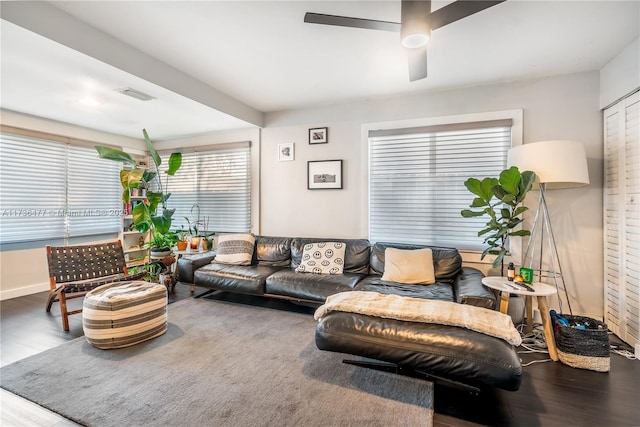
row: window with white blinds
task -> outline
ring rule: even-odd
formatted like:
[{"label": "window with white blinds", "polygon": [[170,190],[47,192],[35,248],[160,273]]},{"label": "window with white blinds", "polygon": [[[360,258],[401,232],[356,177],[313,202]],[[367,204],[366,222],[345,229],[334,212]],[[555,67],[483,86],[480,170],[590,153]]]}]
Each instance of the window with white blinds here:
[{"label": "window with white blinds", "polygon": [[470,177],[482,178],[488,176],[497,176],[506,166],[507,151],[511,146],[511,120],[496,121],[370,131],[369,136],[369,237],[372,242],[383,241],[438,245],[476,250],[483,249],[483,239],[477,236],[477,232],[483,228],[487,218],[462,218],[460,210],[468,208],[474,197],[464,186],[464,181]]},{"label": "window with white blinds", "polygon": [[119,164],[98,158],[93,148],[11,134],[2,132],[0,136],[0,243],[14,243],[112,233],[119,231],[120,219],[121,197],[119,178]]},{"label": "window with white blinds", "polygon": [[[192,222],[196,221],[199,215],[200,221],[206,224],[206,232],[249,232],[251,228],[251,160],[249,143],[233,143],[197,149],[193,152],[184,152],[182,165],[174,177],[170,177],[168,191],[171,195],[168,201],[168,207],[176,210],[173,216],[172,229],[177,229],[182,226],[187,229],[186,216]],[[164,164],[168,161],[169,153],[160,155]]]}]

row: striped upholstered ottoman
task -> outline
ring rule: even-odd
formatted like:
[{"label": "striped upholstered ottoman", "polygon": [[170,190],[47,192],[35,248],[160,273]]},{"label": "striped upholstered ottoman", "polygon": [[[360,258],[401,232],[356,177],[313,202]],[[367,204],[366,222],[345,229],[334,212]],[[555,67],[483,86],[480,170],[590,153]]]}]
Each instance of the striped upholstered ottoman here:
[{"label": "striped upholstered ottoman", "polygon": [[83,305],[83,329],[87,341],[96,347],[103,349],[112,349],[131,346],[164,334],[167,329],[167,288],[162,285],[141,281],[128,282],[103,285],[86,294]]}]

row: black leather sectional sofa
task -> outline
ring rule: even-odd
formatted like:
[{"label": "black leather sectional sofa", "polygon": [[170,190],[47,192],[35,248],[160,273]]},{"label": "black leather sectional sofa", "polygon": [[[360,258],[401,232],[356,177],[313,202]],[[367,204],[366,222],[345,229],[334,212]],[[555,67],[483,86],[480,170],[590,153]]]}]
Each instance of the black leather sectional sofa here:
[{"label": "black leather sectional sofa", "polygon": [[[483,274],[478,270],[462,266],[462,259],[457,250],[452,248],[432,247],[436,283],[429,285],[413,285],[382,281],[386,248],[414,249],[430,247],[390,243],[378,243],[371,245],[367,239],[343,239],[257,236],[251,266],[240,266],[215,263],[213,255],[205,254],[192,255],[179,260],[179,278],[181,282],[208,289],[287,299],[304,303],[322,304],[329,295],[352,290],[369,291],[419,298],[440,300],[495,309],[496,301],[494,294],[481,284]],[[509,390],[517,390],[521,382],[522,367],[514,348],[503,340],[458,327],[393,320],[352,313],[334,312],[321,319],[316,329],[316,343],[319,349],[353,354],[390,363],[402,370],[417,372],[478,388],[497,387]],[[300,273],[295,271],[301,261],[305,244],[326,241],[338,241],[346,244],[344,275]]]},{"label": "black leather sectional sofa", "polygon": [[[380,292],[427,299],[435,299],[474,305],[492,309],[496,306],[495,295],[481,284],[482,273],[472,268],[462,267],[462,258],[456,249],[431,247],[433,252],[436,283],[427,286],[403,284],[383,281],[381,277],[384,270],[384,252],[387,247],[413,249],[425,247],[421,246],[387,243],[377,243],[372,246],[367,239],[291,238],[286,237],[257,236],[252,264],[248,266],[241,266],[211,263],[216,256],[210,254],[192,255],[179,260],[179,281],[194,284],[199,287],[255,295],[268,296],[321,304],[328,296],[339,292],[355,290]],[[346,244],[344,275],[321,275],[295,272],[302,259],[303,249],[306,244],[324,241],[340,241]]]}]

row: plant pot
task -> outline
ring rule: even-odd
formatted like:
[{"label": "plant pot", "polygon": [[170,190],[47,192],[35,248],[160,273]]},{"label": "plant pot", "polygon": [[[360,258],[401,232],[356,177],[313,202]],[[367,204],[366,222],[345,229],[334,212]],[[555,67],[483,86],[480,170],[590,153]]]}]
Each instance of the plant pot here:
[{"label": "plant pot", "polygon": [[169,249],[162,249],[152,248],[150,252],[152,257],[158,257],[158,258],[167,256],[171,254],[171,250]]},{"label": "plant pot", "polygon": [[186,241],[178,241],[177,244],[178,251],[185,251],[187,248],[188,242]]}]

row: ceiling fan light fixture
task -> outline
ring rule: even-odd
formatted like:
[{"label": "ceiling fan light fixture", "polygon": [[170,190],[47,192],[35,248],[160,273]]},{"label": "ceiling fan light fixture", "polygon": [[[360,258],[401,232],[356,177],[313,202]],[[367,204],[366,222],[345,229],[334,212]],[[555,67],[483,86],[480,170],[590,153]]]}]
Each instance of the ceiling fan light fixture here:
[{"label": "ceiling fan light fixture", "polygon": [[430,39],[429,34],[419,33],[415,33],[407,36],[402,39],[402,43],[403,47],[408,48],[418,48],[422,47],[426,45]]},{"label": "ceiling fan light fixture", "polygon": [[401,4],[401,37],[402,45],[406,48],[417,48],[424,47],[428,42],[430,38],[431,28],[430,22],[431,6],[431,1],[411,1],[403,0]]}]

